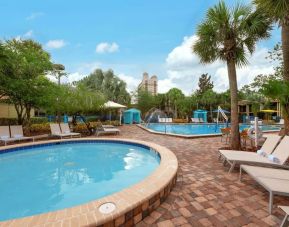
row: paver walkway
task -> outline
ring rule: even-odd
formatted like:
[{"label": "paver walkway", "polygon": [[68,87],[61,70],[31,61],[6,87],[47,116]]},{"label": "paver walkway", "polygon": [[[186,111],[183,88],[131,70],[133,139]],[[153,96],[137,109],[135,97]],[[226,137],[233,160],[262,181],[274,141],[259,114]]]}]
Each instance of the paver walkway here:
[{"label": "paver walkway", "polygon": [[[118,137],[122,137],[150,141],[165,146],[175,153],[179,161],[179,173],[178,182],[174,189],[164,203],[136,226],[149,226],[168,227],[175,226],[234,226],[279,226],[284,214],[275,206],[273,215],[269,215],[268,210],[268,193],[247,176],[244,177],[242,182],[238,182],[238,169],[231,174],[227,174],[227,170],[218,160],[218,148],[224,146],[220,141],[220,137],[210,138],[186,139],[174,137],[152,134],[141,129],[136,126],[121,126],[121,133]],[[275,196],[274,205],[289,205],[289,199],[288,198]]]}]

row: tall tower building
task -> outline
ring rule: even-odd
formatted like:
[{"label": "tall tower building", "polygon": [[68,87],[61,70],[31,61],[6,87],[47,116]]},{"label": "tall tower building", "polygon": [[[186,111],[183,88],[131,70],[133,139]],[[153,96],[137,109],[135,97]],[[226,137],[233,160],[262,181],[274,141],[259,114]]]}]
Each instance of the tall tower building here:
[{"label": "tall tower building", "polygon": [[158,80],[156,75],[153,75],[150,79],[148,73],[144,72],[143,74],[143,78],[141,83],[139,84],[138,89],[141,90],[147,91],[149,93],[153,95],[157,95],[158,91]]}]

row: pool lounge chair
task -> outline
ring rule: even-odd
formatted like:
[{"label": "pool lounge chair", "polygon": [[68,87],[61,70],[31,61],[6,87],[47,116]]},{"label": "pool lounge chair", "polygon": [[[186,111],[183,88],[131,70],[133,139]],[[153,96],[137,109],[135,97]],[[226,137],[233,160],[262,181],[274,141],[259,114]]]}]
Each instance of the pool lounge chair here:
[{"label": "pool lounge chair", "polygon": [[102,134],[119,134],[120,132],[121,131],[117,128],[108,128],[101,126],[100,127],[96,129],[95,134],[97,136],[101,135]]},{"label": "pool lounge chair", "polygon": [[[284,165],[287,160],[289,156],[289,136],[285,136],[277,146],[273,152],[272,154],[274,158],[278,160],[278,162],[274,162],[270,160],[267,156],[263,156],[256,153],[251,152],[235,151],[224,150],[220,150],[220,155],[222,159],[223,157],[224,164],[229,162],[230,166],[229,173],[233,170],[236,165],[241,164],[259,165],[264,166],[268,166],[284,168],[289,168],[289,166]],[[279,142],[276,142],[277,138],[269,137],[266,139],[268,140],[267,145],[262,147],[261,149],[265,149],[264,150],[265,153],[270,154],[270,146],[273,150],[274,148],[274,139],[276,144]],[[272,143],[270,142],[272,139]]]},{"label": "pool lounge chair", "polygon": [[242,172],[246,172],[249,175],[258,183],[263,187],[269,192],[269,211],[270,215],[272,213],[273,205],[273,201],[274,195],[289,196],[289,170],[260,167],[244,165],[240,165],[240,182],[242,179]]},{"label": "pool lounge chair", "polygon": [[199,119],[197,118],[191,118],[192,123],[200,123]]},{"label": "pool lounge chair", "polygon": [[10,135],[9,126],[0,126],[0,141],[4,142],[5,147],[7,144],[7,142],[16,141],[16,139],[15,138],[11,138]]},{"label": "pool lounge chair", "polygon": [[[261,151],[265,152],[265,153],[267,156],[271,154],[279,142],[281,138],[281,136],[277,135],[268,135],[265,141],[260,149]],[[220,157],[226,158],[226,155],[230,155],[231,154],[235,155],[237,154],[242,155],[246,154],[245,155],[249,154],[250,155],[258,155],[257,153],[253,152],[244,151],[230,150],[219,150],[220,154],[219,152]]]},{"label": "pool lounge chair", "polygon": [[289,206],[278,206],[279,208],[285,212],[285,216],[280,226],[281,227],[285,227],[289,226],[289,219],[288,221],[289,215]]},{"label": "pool lounge chair", "polygon": [[32,137],[28,137],[24,136],[23,129],[22,125],[12,125],[10,126],[11,138],[12,138],[19,141],[26,140],[33,140],[34,142],[34,138]]},{"label": "pool lounge chair", "polygon": [[62,134],[66,134],[67,136],[71,136],[71,137],[75,136],[77,137],[81,137],[81,134],[80,133],[72,132],[70,130],[68,123],[60,123],[60,127]]},{"label": "pool lounge chair", "polygon": [[51,136],[58,137],[61,139],[65,137],[71,137],[69,138],[73,137],[69,134],[62,133],[60,128],[59,124],[55,123],[50,123],[51,135]]}]

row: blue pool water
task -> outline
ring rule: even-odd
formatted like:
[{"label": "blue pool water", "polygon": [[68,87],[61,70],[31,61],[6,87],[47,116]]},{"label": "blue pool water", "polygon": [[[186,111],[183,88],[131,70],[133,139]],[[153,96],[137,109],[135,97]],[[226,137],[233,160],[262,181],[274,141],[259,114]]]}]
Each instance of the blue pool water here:
[{"label": "blue pool water", "polygon": [[[155,123],[151,123],[147,125],[146,126],[146,127],[152,130],[159,132],[170,133],[174,134],[187,135],[196,135],[213,134],[217,134],[221,132],[220,128],[221,129],[227,126],[224,124],[219,124],[217,127],[216,124],[167,124]],[[280,126],[274,125],[260,125],[261,129],[264,131],[280,130]],[[244,124],[240,124],[240,130],[251,127],[251,125]]]},{"label": "blue pool water", "polygon": [[88,202],[119,191],[125,188],[137,183],[149,175],[159,166],[160,160],[159,156],[148,148],[134,144],[127,144],[115,142],[94,142],[88,143],[78,142],[80,143],[56,144],[49,146],[35,147],[27,149],[0,154],[0,220],[7,220],[65,208]]}]

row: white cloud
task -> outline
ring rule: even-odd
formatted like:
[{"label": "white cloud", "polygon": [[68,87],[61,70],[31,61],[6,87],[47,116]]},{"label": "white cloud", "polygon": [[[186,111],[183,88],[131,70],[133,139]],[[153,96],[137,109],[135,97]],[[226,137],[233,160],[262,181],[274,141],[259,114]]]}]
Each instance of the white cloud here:
[{"label": "white cloud", "polygon": [[[218,61],[212,64],[205,65],[201,64],[197,55],[193,54],[191,48],[193,44],[198,38],[194,35],[190,37],[184,37],[183,42],[169,53],[166,59],[167,78],[159,81],[159,92],[165,92],[173,87],[177,87],[183,90],[187,94],[189,94],[198,87],[198,78],[203,73],[209,73],[212,77],[216,91],[223,91],[229,88],[226,63]],[[255,53],[248,59],[250,63],[248,66],[241,68],[237,68],[238,86],[240,87],[253,81],[254,77],[260,74],[273,72],[273,65],[265,58],[268,54],[268,49],[264,48],[257,48]]]},{"label": "white cloud", "polygon": [[21,35],[16,36],[15,39],[17,40],[24,39],[28,39],[32,37],[34,33],[33,30],[30,30],[25,33]]},{"label": "white cloud", "polygon": [[46,44],[45,46],[50,49],[58,49],[63,47],[67,45],[67,43],[63,40],[49,40]]},{"label": "white cloud", "polygon": [[26,32],[23,36],[23,37],[28,38],[32,37],[33,35],[33,30],[30,30]]},{"label": "white cloud", "polygon": [[99,43],[96,47],[96,53],[101,53],[99,54],[106,53],[110,53],[117,52],[119,50],[119,46],[118,44],[114,42],[113,43],[101,42],[103,43]]},{"label": "white cloud", "polygon": [[27,17],[26,16],[26,20],[33,20],[44,15],[44,13],[40,12],[36,12],[34,13],[33,13]]},{"label": "white cloud", "polygon": [[132,76],[127,75],[122,73],[121,73],[117,75],[119,76],[118,77],[126,82],[127,86],[127,90],[130,92],[135,91],[140,82],[140,80]]}]

